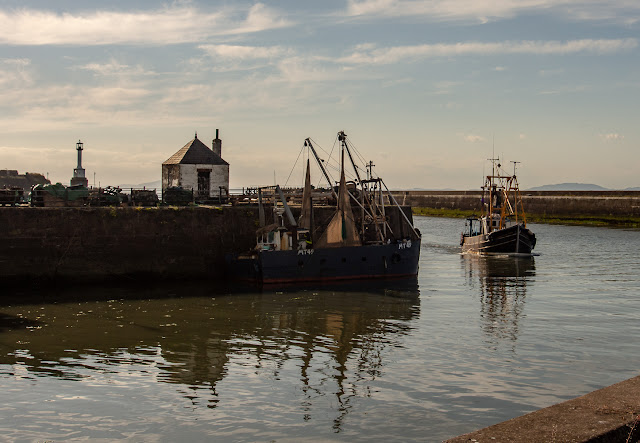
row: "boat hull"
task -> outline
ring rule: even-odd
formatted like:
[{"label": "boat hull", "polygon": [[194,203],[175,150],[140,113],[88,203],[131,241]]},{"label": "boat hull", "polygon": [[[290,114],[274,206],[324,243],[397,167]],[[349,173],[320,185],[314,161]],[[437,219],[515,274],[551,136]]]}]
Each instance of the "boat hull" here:
[{"label": "boat hull", "polygon": [[417,274],[420,249],[420,239],[411,241],[387,244],[300,250],[276,251],[261,251],[250,257],[235,256],[228,259],[231,272],[236,279],[265,283],[315,282],[412,276]]},{"label": "boat hull", "polygon": [[487,234],[481,234],[469,236],[465,235],[462,240],[462,251],[465,252],[510,254],[531,254],[536,244],[536,238],[534,233],[522,225],[518,224],[507,228],[497,230]]}]

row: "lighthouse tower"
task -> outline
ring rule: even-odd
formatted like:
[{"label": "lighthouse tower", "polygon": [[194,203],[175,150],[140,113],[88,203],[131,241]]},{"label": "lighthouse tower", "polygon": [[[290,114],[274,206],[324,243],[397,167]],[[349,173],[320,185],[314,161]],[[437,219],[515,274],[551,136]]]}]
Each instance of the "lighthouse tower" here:
[{"label": "lighthouse tower", "polygon": [[74,170],[73,176],[70,183],[71,186],[79,185],[83,185],[84,187],[88,187],[88,180],[85,176],[85,170],[82,166],[82,159],[83,143],[79,140],[76,145],[77,155],[77,166]]}]

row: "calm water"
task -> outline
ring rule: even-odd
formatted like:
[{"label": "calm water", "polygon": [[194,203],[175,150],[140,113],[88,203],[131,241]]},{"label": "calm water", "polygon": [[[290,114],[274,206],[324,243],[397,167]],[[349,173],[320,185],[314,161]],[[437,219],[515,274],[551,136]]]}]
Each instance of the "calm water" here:
[{"label": "calm water", "polygon": [[[458,242],[463,220],[416,218],[424,237],[418,279],[342,286],[254,291],[200,285],[141,288],[91,288],[5,293],[0,303],[0,436],[13,441],[123,440],[138,441],[437,441],[495,423],[562,401],[637,375],[640,358],[640,256],[640,232],[599,228],[531,225],[538,238],[537,258],[483,258],[459,255]],[[45,303],[40,297],[59,299],[57,303]]]}]

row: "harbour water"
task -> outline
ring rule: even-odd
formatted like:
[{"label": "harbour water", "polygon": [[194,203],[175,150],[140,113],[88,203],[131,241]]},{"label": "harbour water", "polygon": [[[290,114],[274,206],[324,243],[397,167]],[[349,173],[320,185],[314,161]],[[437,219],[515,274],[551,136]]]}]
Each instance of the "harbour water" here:
[{"label": "harbour water", "polygon": [[3,290],[0,306],[0,434],[9,441],[65,441],[89,439],[93,441],[439,441],[572,398],[636,375],[640,361],[640,255],[640,232],[604,228],[530,225],[538,239],[535,258],[487,257],[460,255],[459,239],[463,220],[416,217],[416,224],[423,234],[419,276],[415,279],[328,286],[267,288],[260,290],[199,283],[142,286],[120,281],[105,287],[57,288]]}]

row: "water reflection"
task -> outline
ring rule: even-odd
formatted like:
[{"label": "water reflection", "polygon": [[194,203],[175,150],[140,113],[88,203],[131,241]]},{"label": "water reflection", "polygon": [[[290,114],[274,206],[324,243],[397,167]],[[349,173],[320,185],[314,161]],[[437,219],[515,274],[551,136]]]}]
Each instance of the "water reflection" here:
[{"label": "water reflection", "polygon": [[[177,388],[194,407],[217,408],[223,394],[221,384],[232,368],[235,374],[245,374],[247,390],[256,376],[289,381],[295,385],[297,403],[307,421],[311,416],[314,404],[328,401],[335,406],[334,430],[338,432],[355,396],[369,396],[369,384],[384,372],[384,350],[403,346],[402,339],[411,329],[410,321],[419,316],[419,293],[416,279],[378,283],[362,283],[313,289],[274,288],[260,292],[248,291],[219,292],[202,285],[136,289],[120,288],[92,289],[90,301],[69,290],[57,295],[63,302],[52,303],[34,302],[28,293],[11,301],[4,299],[0,314],[0,377],[36,378],[41,377],[96,381],[96,374],[128,375],[131,381],[140,376],[152,377],[155,382],[178,384]],[[228,402],[240,389],[236,385],[226,397]]]},{"label": "water reflection", "polygon": [[535,275],[535,260],[533,256],[481,256],[473,254],[463,254],[461,259],[463,264],[467,283],[470,287],[476,287],[479,282],[480,311],[483,328],[487,335],[498,340],[516,340],[519,332],[519,322],[522,315],[526,298],[527,286],[532,284],[532,279]]}]

